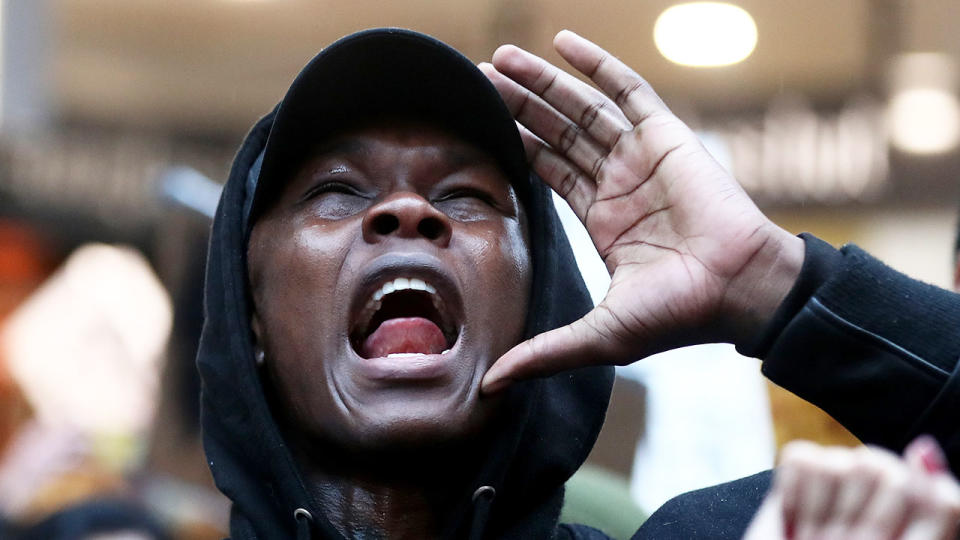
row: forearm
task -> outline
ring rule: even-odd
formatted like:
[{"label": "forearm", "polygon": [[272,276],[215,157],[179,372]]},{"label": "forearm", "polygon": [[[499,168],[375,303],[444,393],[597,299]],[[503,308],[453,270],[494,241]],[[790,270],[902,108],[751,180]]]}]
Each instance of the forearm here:
[{"label": "forearm", "polygon": [[753,342],[739,347],[742,353],[764,358],[763,372],[772,380],[827,411],[866,442],[880,444],[898,451],[918,433],[930,432],[939,438],[956,466],[960,460],[960,431],[947,419],[960,397],[960,384],[956,375],[960,346],[960,310],[960,296],[911,279],[887,267],[852,245],[839,251],[812,237],[806,236],[805,264],[795,285],[768,324]]}]

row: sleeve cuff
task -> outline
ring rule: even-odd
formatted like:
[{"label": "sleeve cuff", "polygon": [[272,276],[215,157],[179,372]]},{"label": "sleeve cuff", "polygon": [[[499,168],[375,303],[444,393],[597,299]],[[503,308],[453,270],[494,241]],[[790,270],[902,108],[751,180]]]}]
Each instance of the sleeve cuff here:
[{"label": "sleeve cuff", "polygon": [[763,330],[759,332],[753,341],[745,345],[737,345],[737,351],[743,355],[758,358],[763,358],[790,321],[794,318],[807,303],[819,287],[823,284],[841,267],[842,259],[841,253],[829,244],[808,233],[803,233],[798,236],[804,240],[805,246],[804,262],[797,280],[784,300],[775,312],[773,317]]}]

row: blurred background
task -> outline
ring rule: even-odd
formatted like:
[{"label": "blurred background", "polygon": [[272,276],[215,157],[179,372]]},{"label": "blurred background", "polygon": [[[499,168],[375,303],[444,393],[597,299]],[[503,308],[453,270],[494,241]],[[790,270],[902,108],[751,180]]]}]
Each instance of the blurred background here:
[{"label": "blurred background", "polygon": [[[39,523],[84,501],[104,500],[141,509],[178,538],[219,538],[224,532],[229,507],[213,488],[199,442],[196,378],[192,362],[202,321],[202,277],[209,220],[234,152],[247,128],[277,102],[301,67],[323,46],[350,32],[373,26],[401,26],[433,34],[479,63],[501,43],[514,43],[558,62],[550,47],[553,34],[566,27],[594,40],[640,72],[777,223],[793,232],[810,231],[836,245],[853,241],[896,268],[939,286],[952,287],[960,179],[958,76],[960,3],[948,0],[809,0],[687,4],[664,0],[587,2],[568,0],[419,1],[227,0],[0,0],[0,516],[18,526]],[[777,446],[799,436],[837,445],[857,442],[824,414],[761,379],[757,361],[740,357],[729,347],[716,344],[660,355],[620,371],[608,423],[590,460],[595,477],[586,481],[620,486],[645,513],[675,494],[771,467]],[[594,298],[601,299],[608,279],[573,217],[565,215]]]}]

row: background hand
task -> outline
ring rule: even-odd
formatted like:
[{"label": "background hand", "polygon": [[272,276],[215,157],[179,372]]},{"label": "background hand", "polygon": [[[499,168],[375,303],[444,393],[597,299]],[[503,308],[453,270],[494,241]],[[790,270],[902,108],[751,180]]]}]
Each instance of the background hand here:
[{"label": "background hand", "polygon": [[921,539],[940,540],[955,539],[960,521],[960,487],[951,475],[937,443],[932,438],[924,437],[914,441],[905,451],[904,460],[884,449],[863,447],[855,449],[822,447],[805,441],[791,443],[784,448],[772,488],[751,524],[745,537],[749,540],[804,539],[809,538],[847,540]]},{"label": "background hand", "polygon": [[480,66],[498,89],[517,120],[531,165],[540,177],[559,193],[583,222],[613,279],[605,299],[592,311],[573,324],[540,335],[511,349],[489,370],[484,380],[484,391],[496,391],[513,379],[542,375],[589,364],[624,364],[663,350],[696,343],[746,340],[770,317],[796,278],[803,258],[803,241],[778,228],[763,215],[731,176],[711,157],[690,129],[673,114],[640,76],[596,45],[566,30],[556,36],[553,46],[573,67],[596,83],[601,92],[538,57],[511,45],[498,48],[491,63]]}]

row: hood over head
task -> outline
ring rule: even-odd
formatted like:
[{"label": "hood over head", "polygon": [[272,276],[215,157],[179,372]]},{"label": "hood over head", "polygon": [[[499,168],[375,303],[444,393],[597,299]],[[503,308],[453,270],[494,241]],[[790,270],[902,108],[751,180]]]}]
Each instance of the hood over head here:
[{"label": "hood over head", "polygon": [[[405,30],[379,29],[352,34],[323,50],[303,69],[279,105],[252,128],[237,154],[219,204],[212,229],[205,286],[205,322],[197,360],[202,382],[202,424],[205,450],[217,487],[232,500],[231,534],[234,538],[285,539],[309,530],[310,538],[340,537],[311,496],[269,404],[254,358],[246,253],[250,227],[285,177],[319,138],[357,124],[398,115],[441,126],[490,154],[513,184],[527,214],[533,280],[525,329],[525,338],[571,322],[590,310],[591,303],[553,204],[550,190],[528,171],[516,125],[492,84],[466,57],[431,37]],[[462,537],[479,520],[487,536],[503,538],[550,537],[556,529],[564,483],[586,458],[602,425],[613,379],[612,367],[580,369],[516,384],[508,392],[509,422],[497,430],[490,455],[463,493],[444,529],[450,537]]]}]

